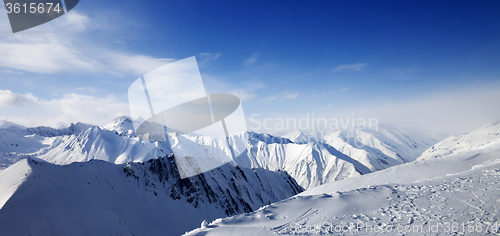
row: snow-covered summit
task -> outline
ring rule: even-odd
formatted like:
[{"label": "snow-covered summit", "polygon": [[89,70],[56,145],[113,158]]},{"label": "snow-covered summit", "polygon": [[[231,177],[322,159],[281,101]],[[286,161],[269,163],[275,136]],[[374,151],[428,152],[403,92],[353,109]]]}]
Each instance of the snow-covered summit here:
[{"label": "snow-covered summit", "polygon": [[115,131],[119,134],[123,136],[135,136],[134,127],[138,127],[144,121],[142,118],[134,119],[130,118],[132,117],[125,116],[122,116],[115,118],[112,122],[104,126],[103,128],[111,131]]}]

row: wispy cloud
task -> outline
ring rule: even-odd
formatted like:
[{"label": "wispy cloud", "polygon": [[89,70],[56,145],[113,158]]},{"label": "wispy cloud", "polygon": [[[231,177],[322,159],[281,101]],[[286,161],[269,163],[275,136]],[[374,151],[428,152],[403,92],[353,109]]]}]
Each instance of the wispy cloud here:
[{"label": "wispy cloud", "polygon": [[338,91],[342,92],[345,92],[350,90],[350,88],[343,88]]},{"label": "wispy cloud", "polygon": [[198,54],[198,63],[201,65],[205,65],[211,61],[217,60],[222,54],[223,53],[212,53],[204,52],[206,53],[202,53]]},{"label": "wispy cloud", "polygon": [[259,57],[258,53],[253,53],[255,54],[251,55],[248,59],[244,60],[244,64],[246,65],[250,65],[255,63],[259,58]]},{"label": "wispy cloud", "polygon": [[0,90],[0,107],[19,107],[32,106],[37,104],[38,102],[38,98],[34,96],[34,95],[30,93],[24,94],[18,94],[13,92],[9,90]]},{"label": "wispy cloud", "polygon": [[274,95],[268,97],[267,100],[270,101],[278,99],[293,99],[298,97],[299,96],[299,92],[294,92],[284,91],[278,94]]},{"label": "wispy cloud", "polygon": [[345,70],[360,71],[369,64],[365,63],[356,63],[354,64],[346,64],[340,65],[331,70],[334,71],[341,71]]},{"label": "wispy cloud", "polygon": [[234,88],[229,90],[229,93],[237,96],[242,100],[240,101],[246,102],[256,98],[260,95],[256,92],[259,90],[266,87],[267,86],[264,82],[257,80],[250,80],[252,81],[247,81],[243,83],[244,84],[237,87],[239,88]]},{"label": "wispy cloud", "polygon": [[246,102],[251,100],[257,97],[257,95],[253,90],[243,89],[233,89],[235,90],[231,90],[229,93],[234,95],[238,97],[242,102]]}]

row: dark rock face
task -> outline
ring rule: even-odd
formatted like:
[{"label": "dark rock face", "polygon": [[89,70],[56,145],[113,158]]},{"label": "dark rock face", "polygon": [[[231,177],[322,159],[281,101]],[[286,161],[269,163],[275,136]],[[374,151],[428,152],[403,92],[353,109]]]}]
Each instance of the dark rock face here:
[{"label": "dark rock face", "polygon": [[196,208],[202,203],[214,204],[218,208],[222,208],[227,215],[232,215],[251,212],[265,205],[285,199],[295,195],[305,190],[295,182],[296,181],[284,171],[274,172],[262,169],[247,169],[227,164],[212,170],[189,178],[181,179],[177,167],[174,156],[168,156],[150,160],[144,163],[128,163],[124,169],[124,174],[128,177],[133,178],[137,181],[139,186],[143,185],[156,196],[170,198],[175,200],[184,201],[191,204]]}]

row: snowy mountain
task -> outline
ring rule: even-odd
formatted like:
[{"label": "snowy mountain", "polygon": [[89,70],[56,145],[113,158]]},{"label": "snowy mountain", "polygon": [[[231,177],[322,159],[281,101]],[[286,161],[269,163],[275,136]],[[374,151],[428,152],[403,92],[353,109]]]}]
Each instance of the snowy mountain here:
[{"label": "snowy mountain", "polygon": [[[381,170],[394,166],[414,161],[423,152],[433,144],[437,142],[436,138],[429,134],[422,132],[411,132],[402,130],[386,124],[380,124],[375,128],[366,128],[350,127],[344,130],[320,132],[295,131],[283,136],[298,144],[316,143],[322,146],[327,146],[334,150],[338,150],[342,154],[357,162],[357,166],[362,166],[370,172]],[[316,186],[326,182],[319,183],[311,186]],[[365,171],[360,174],[369,173]],[[353,161],[348,162],[353,163]]]},{"label": "snowy mountain", "polygon": [[70,126],[58,129],[43,126],[28,128],[9,122],[2,121],[2,126],[6,128],[0,128],[0,170],[16,162],[20,158],[30,154],[35,153],[45,148],[50,147],[55,138],[64,136],[77,134],[84,130],[88,129],[93,126],[88,124],[80,123],[71,124]]},{"label": "snowy mountain", "polygon": [[[172,145],[183,141],[185,148],[187,140],[198,144],[189,146],[191,150],[198,148],[200,153],[218,153],[212,150],[221,149],[221,140],[202,136],[180,138],[174,134],[169,134],[171,143],[163,142],[148,142],[135,137],[133,133],[133,123],[130,118],[119,117],[103,129],[96,126],[81,124],[72,124],[69,128],[55,129],[47,127],[38,127],[10,132],[26,140],[23,145],[32,149],[19,151],[16,157],[29,155],[57,164],[69,164],[73,162],[85,162],[93,159],[102,160],[118,164],[129,162],[142,162],[172,153]],[[280,170],[288,171],[292,176],[302,187],[307,188],[338,180],[371,172],[371,171],[358,162],[325,144],[313,143],[296,144],[286,138],[265,134],[246,132],[229,138],[235,148],[245,150],[233,161],[240,166],[250,168],[262,168],[273,171]],[[16,158],[12,158],[5,166],[14,163]],[[6,155],[10,155],[13,150],[5,149]],[[18,143],[12,142],[14,146]],[[32,143],[28,143],[31,139]]]},{"label": "snowy mountain", "polygon": [[164,146],[159,142],[152,143],[135,138],[130,138],[126,136],[122,136],[113,131],[104,130],[96,126],[93,126],[77,134],[60,136],[55,138],[52,142],[50,147],[41,150],[32,156],[57,164],[69,164],[73,162],[84,162],[95,159],[118,164],[122,164],[128,162],[141,162],[170,154],[169,147]]},{"label": "snowy mountain", "polygon": [[363,129],[357,128],[335,131],[327,133],[323,138],[324,142],[348,156],[358,161],[371,170],[376,171],[390,167],[414,161],[419,156],[428,148],[438,141],[432,136],[423,132],[411,132],[399,129],[386,124],[379,124],[377,129],[367,128]]},{"label": "snowy mountain", "polygon": [[[368,173],[413,160],[419,151],[429,146],[421,137],[415,138],[388,126],[380,126],[379,131],[367,130],[357,130],[332,132],[324,136],[323,142],[311,141],[316,139],[302,132],[295,132],[285,137],[271,135],[252,132],[245,132],[230,137],[229,141],[235,150],[225,150],[225,140],[201,136],[179,135],[168,133],[170,142],[148,142],[135,137],[133,130],[135,121],[127,117],[119,117],[103,128],[80,123],[72,124],[68,128],[55,129],[48,127],[40,127],[21,129],[12,127],[4,130],[25,141],[7,143],[11,148],[4,147],[2,154],[4,167],[12,164],[19,158],[27,155],[45,160],[57,164],[69,164],[73,162],[83,162],[95,159],[120,164],[131,162],[142,162],[173,153],[172,148],[180,148],[205,157],[203,153],[216,155],[221,152],[227,153],[234,151],[240,155],[234,157],[234,163],[247,168],[261,168],[273,171],[280,170],[285,170],[305,189],[327,183]],[[15,153],[12,149],[16,144],[26,148]],[[215,157],[205,156],[210,159]]]},{"label": "snowy mountain", "polygon": [[452,136],[434,145],[421,154],[418,160],[424,160],[445,157],[453,154],[457,154],[473,150],[482,149],[500,143],[500,122],[496,122],[482,127],[470,133],[466,134]]},{"label": "snowy mountain", "polygon": [[175,160],[171,155],[142,163],[130,163],[119,165],[98,160],[61,166],[29,158],[20,161],[0,173],[0,235],[178,235],[195,228],[204,220],[210,221],[216,218],[242,213],[248,213],[260,207],[295,195],[303,190],[286,172],[273,172],[261,169],[247,169],[225,165],[206,173],[186,179],[180,179]]},{"label": "snowy mountain", "polygon": [[328,145],[320,143],[308,143],[300,144],[291,142],[287,139],[281,138],[275,136],[262,134],[251,132],[246,132],[247,137],[246,150],[235,161],[238,165],[245,166],[252,168],[262,168],[270,170],[285,170],[305,189],[327,183],[364,174],[372,172],[359,162],[345,155]]},{"label": "snowy mountain", "polygon": [[263,207],[253,213],[224,218],[220,218],[185,235],[306,235],[311,234],[344,235],[497,235],[500,231],[500,143],[491,144],[487,147],[455,154],[446,157],[403,164],[368,174],[330,183],[307,190],[297,196]]}]

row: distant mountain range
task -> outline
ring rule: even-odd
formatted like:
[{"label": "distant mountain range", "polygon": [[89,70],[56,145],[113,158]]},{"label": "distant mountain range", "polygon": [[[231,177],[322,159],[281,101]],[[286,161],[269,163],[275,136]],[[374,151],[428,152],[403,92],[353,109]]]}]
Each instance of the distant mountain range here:
[{"label": "distant mountain range", "polygon": [[[423,133],[410,133],[402,131],[388,125],[380,125],[378,130],[366,129],[357,129],[338,131],[332,131],[323,136],[323,140],[317,141],[310,135],[303,132],[294,132],[283,137],[253,132],[240,133],[230,138],[233,145],[245,151],[234,160],[236,164],[250,168],[264,168],[272,171],[279,170],[285,170],[305,189],[322,184],[368,173],[415,160],[422,152],[438,141]],[[120,164],[131,162],[142,162],[171,154],[172,150],[168,143],[144,141],[135,137],[133,126],[134,121],[128,117],[119,117],[103,128],[87,124],[80,123],[72,124],[66,128],[55,129],[47,127],[23,128],[19,126],[11,126],[5,129],[0,129],[0,160],[3,169],[18,159],[27,156],[39,158],[55,164],[69,164],[75,162],[82,162],[95,159]],[[204,148],[219,148],[218,141],[205,137],[196,137],[196,141]],[[172,134],[171,139],[180,140]]]},{"label": "distant mountain range", "polygon": [[[4,169],[0,174],[0,223],[0,234],[38,234],[65,234],[73,231],[89,234],[156,235],[166,232],[171,235],[177,235],[197,227],[203,220],[210,221],[220,217],[251,212],[263,206],[277,202],[314,187],[355,177],[414,161],[422,152],[439,141],[426,133],[404,131],[382,123],[376,130],[353,129],[326,132],[321,138],[306,132],[295,132],[282,136],[247,131],[230,137],[228,141],[238,150],[245,150],[233,159],[234,165],[228,163],[205,173],[181,180],[170,143],[161,141],[151,142],[142,140],[136,137],[133,129],[135,121],[127,117],[120,117],[103,127],[80,123],[76,123],[64,128],[39,127],[27,128],[7,122],[0,129],[0,163]],[[221,148],[220,141],[208,137],[185,134],[182,138],[173,133],[168,135],[176,143],[189,141],[199,144],[189,148],[199,148],[200,154],[205,150]],[[70,209],[77,209],[82,215],[75,216]]]}]

